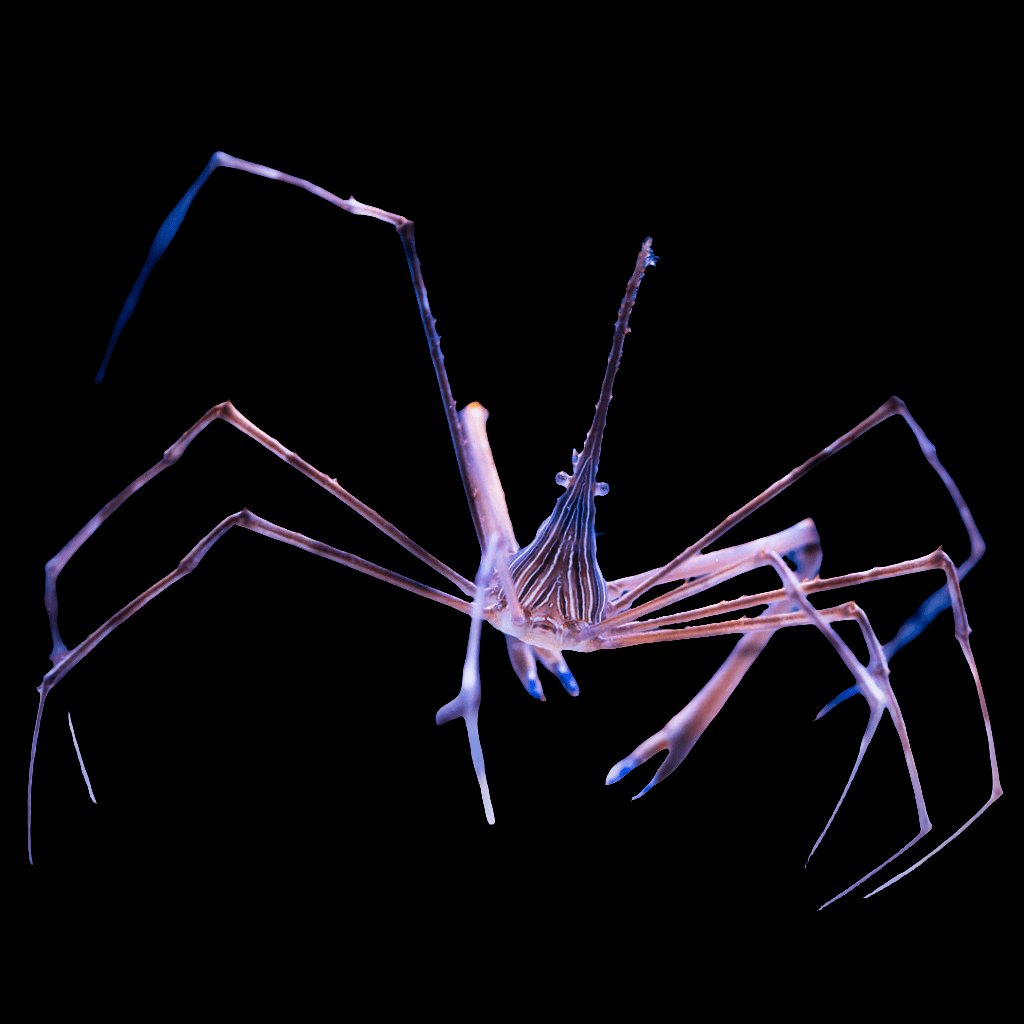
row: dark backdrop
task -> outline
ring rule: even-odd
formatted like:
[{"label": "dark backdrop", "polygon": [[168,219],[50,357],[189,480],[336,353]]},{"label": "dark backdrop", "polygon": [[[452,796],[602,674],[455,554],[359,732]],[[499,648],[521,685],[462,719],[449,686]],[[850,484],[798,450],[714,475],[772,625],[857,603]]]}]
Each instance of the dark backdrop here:
[{"label": "dark backdrop", "polygon": [[[612,489],[599,505],[599,559],[608,579],[657,565],[898,393],[931,438],[987,536],[1006,472],[993,394],[1008,371],[994,302],[1006,279],[988,244],[994,210],[934,126],[891,132],[851,119],[833,132],[811,118],[784,124],[755,114],[723,133],[684,118],[663,124],[664,137],[564,130],[538,138],[529,119],[447,130],[397,117],[380,130],[325,123],[316,135],[269,125],[241,131],[227,114],[210,132],[168,124],[125,136],[86,132],[52,144],[37,206],[44,296],[28,332],[32,496],[27,512],[35,569],[208,408],[225,399],[470,578],[479,559],[399,240],[386,224],[349,216],[298,190],[229,170],[214,173],[153,276],[99,387],[91,379],[156,229],[217,147],[411,217],[456,399],[488,407],[490,438],[520,543],[532,538],[591,422],[617,309],[640,243],[650,233],[661,262],[644,278],[611,407],[600,476]],[[357,893],[429,918],[438,905],[469,913],[494,905],[646,914],[667,898],[684,913],[705,902],[770,918],[807,914],[914,835],[913,799],[892,723],[885,720],[840,816],[807,872],[802,863],[843,787],[867,712],[858,698],[814,724],[814,714],[851,680],[823,638],[807,628],[777,636],[675,775],[634,804],[653,766],[605,788],[605,772],[684,705],[732,648],[728,637],[567,658],[583,691],[574,701],[546,676],[547,703],[531,701],[512,673],[499,635],[483,634],[481,730],[498,825],[484,823],[462,723],[436,728],[433,713],[458,692],[468,621],[451,611],[246,531],[231,531],[191,574],[111,636],[49,696],[37,763],[35,844],[38,874],[216,892],[227,900],[256,886],[269,898],[345,907]],[[218,521],[241,507],[438,587],[443,582],[350,511],[238,433],[215,423],[173,467],[117,512],[60,576],[61,628],[71,645],[167,571]],[[737,528],[726,542],[750,540],[813,516],[823,539],[825,576],[923,555],[941,544],[959,564],[969,548],[954,507],[900,420],[889,420]],[[936,829],[925,844],[954,831],[988,796],[987,756],[977,700],[946,615],[891,665]],[[919,905],[964,905],[998,895],[1006,808],[999,805],[937,858],[883,896],[897,914]],[[991,551],[963,588],[997,738],[1010,738],[1005,681],[995,671],[997,551]],[[837,595],[864,605],[883,643],[940,579],[930,574]],[[25,601],[40,675],[49,639],[33,575]],[[67,730],[71,710],[100,804],[88,804]],[[774,586],[765,570],[711,595],[713,599]],[[36,705],[23,681],[25,750]],[[864,913],[854,894],[834,911]]]}]

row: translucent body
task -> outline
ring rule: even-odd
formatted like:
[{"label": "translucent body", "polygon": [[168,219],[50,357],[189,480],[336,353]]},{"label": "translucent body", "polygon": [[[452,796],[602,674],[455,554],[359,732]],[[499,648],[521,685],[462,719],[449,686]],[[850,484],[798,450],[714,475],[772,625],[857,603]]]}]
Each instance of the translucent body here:
[{"label": "translucent body", "polygon": [[[663,526],[663,528],[667,537],[671,534],[671,526],[669,525]],[[530,637],[526,637],[526,639],[533,639]],[[643,566],[637,566],[638,569],[642,567]],[[589,649],[597,649],[593,647]],[[526,687],[529,688],[529,686]]]}]

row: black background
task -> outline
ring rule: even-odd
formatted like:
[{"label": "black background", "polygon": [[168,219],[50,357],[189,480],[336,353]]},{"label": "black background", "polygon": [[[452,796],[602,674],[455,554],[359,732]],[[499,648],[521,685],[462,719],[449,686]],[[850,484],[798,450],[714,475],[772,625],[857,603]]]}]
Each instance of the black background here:
[{"label": "black background", "polygon": [[[42,563],[212,405],[225,399],[469,578],[479,557],[399,240],[387,224],[350,216],[299,190],[222,168],[208,181],[151,279],[100,386],[91,383],[113,324],[160,223],[218,148],[411,218],[456,400],[489,408],[488,431],[520,544],[532,538],[588,429],[622,292],[645,235],[661,259],[642,284],[610,412],[600,476],[612,489],[599,505],[599,558],[609,580],[657,565],[898,393],[933,441],[986,536],[1004,492],[994,394],[1008,371],[996,305],[1007,278],[991,247],[996,202],[981,186],[998,157],[966,114],[879,123],[850,107],[826,121],[794,104],[786,115],[751,104],[724,129],[683,109],[653,131],[610,113],[606,131],[518,116],[441,125],[397,112],[377,128],[342,117],[315,132],[285,128],[287,109],[255,127],[226,109],[208,132],[171,117],[124,135],[97,130],[52,140],[38,200],[38,278],[46,289],[30,328],[32,574],[25,586],[34,595]],[[914,804],[894,727],[885,719],[841,814],[806,872],[803,863],[845,782],[867,711],[857,698],[815,724],[813,715],[851,680],[823,637],[803,628],[776,636],[682,767],[637,803],[653,764],[606,788],[605,772],[687,703],[733,646],[729,637],[567,657],[583,692],[572,700],[546,675],[544,705],[524,694],[495,631],[483,633],[481,733],[498,824],[485,825],[461,722],[436,728],[433,714],[458,692],[468,621],[453,612],[241,529],[220,540],[199,567],[100,644],[49,696],[36,766],[33,886],[63,878],[120,893],[206,893],[231,902],[258,886],[265,900],[345,906],[359,894],[424,915],[502,906],[512,914],[630,912],[642,927],[667,896],[684,913],[709,905],[768,919],[806,916],[914,835]],[[446,584],[364,521],[240,434],[218,422],[100,529],[59,578],[61,632],[70,646],[166,572],[218,521],[242,508],[436,586]],[[747,541],[813,516],[823,541],[825,576],[927,554],[941,543],[958,564],[969,548],[954,507],[900,420],[887,421],[743,523],[723,543]],[[976,695],[946,614],[891,665],[935,827],[922,852],[962,824],[988,797],[988,760]],[[1006,872],[1004,801],[929,864],[865,905],[855,892],[829,912],[901,914],[917,906],[963,907],[996,895]],[[1006,558],[992,547],[963,589],[997,740],[1010,738],[1006,680],[996,672],[996,569]],[[884,643],[941,579],[933,573],[816,599],[818,605],[857,598]],[[26,637],[42,673],[49,644],[41,601],[26,600]],[[88,804],[65,723],[71,711],[99,802]],[[708,595],[709,601],[776,585],[764,571]],[[20,703],[26,752],[36,701],[26,685]],[[861,653],[855,629],[839,631]]]}]

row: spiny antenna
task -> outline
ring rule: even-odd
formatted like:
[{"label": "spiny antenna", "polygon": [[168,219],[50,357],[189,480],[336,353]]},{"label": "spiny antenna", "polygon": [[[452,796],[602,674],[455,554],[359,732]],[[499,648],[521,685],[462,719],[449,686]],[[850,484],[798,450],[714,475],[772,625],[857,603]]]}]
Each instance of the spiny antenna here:
[{"label": "spiny antenna", "polygon": [[[592,425],[587,435],[583,450],[578,456],[574,453],[574,474],[566,482],[567,489],[571,491],[576,485],[587,485],[592,491],[595,482],[608,410],[612,394],[612,385],[619,366],[625,337],[630,329],[628,325],[629,315],[635,302],[638,289],[646,268],[655,264],[658,258],[652,254],[652,238],[648,237],[643,243],[618,313],[612,345]],[[607,486],[601,492],[607,493]]]}]

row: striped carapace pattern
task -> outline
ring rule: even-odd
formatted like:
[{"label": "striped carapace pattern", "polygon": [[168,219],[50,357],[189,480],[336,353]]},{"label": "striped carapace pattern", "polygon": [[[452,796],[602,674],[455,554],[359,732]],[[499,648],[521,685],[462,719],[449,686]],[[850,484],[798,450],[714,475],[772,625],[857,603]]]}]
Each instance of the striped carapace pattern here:
[{"label": "striped carapace pattern", "polygon": [[533,541],[514,555],[510,562],[510,572],[523,608],[534,615],[557,616],[564,623],[592,624],[603,620],[607,596],[606,584],[597,562],[595,522],[596,462],[585,453],[577,459],[574,476],[568,482],[566,493],[559,498],[551,515],[540,527]]},{"label": "striped carapace pattern", "polygon": [[558,481],[566,486],[566,493],[558,499],[551,516],[541,525],[534,540],[512,556],[509,567],[520,603],[526,613],[535,619],[547,618],[568,626],[597,624],[604,619],[607,600],[607,587],[597,563],[595,521],[596,516],[595,495],[607,493],[607,486],[597,483],[596,476],[613,383],[620,361],[629,318],[644,271],[657,260],[651,251],[652,240],[647,238],[642,247],[619,310],[611,349],[593,422],[580,455],[573,454],[574,473],[572,478],[559,473]]}]

